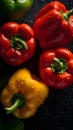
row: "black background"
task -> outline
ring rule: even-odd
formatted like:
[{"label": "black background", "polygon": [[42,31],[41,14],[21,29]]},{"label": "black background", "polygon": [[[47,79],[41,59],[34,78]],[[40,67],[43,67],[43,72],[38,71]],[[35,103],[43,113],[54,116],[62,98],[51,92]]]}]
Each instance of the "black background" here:
[{"label": "black background", "polygon": [[[50,92],[47,99],[45,101],[43,105],[39,107],[35,115],[32,117],[28,119],[27,119],[22,120],[25,122],[25,130],[73,130],[73,85],[65,89],[61,90],[50,89]],[[25,63],[19,66],[15,67],[8,65],[1,59],[0,60],[0,81],[7,76],[9,76],[16,70],[20,68],[25,67],[27,68],[33,73],[39,77],[38,64],[39,58],[42,51],[43,50],[39,47],[39,43],[37,41],[36,50],[34,56],[29,60]],[[28,13],[21,19],[17,22],[22,23],[27,23],[33,26],[33,24],[35,16],[40,9],[49,2],[52,0],[34,0],[32,7]],[[71,9],[73,5],[73,1],[69,0],[60,0],[60,2],[64,3],[66,5],[67,9]],[[73,52],[73,47],[71,42],[70,44],[66,46]]]}]

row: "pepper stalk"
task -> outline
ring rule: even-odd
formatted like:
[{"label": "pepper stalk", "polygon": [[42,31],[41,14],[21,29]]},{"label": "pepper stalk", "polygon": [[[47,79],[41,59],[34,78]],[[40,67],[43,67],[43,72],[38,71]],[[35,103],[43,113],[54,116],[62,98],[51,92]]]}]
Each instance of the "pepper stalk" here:
[{"label": "pepper stalk", "polygon": [[64,19],[68,21],[69,21],[70,16],[73,15],[73,9],[70,10],[66,12],[67,13],[61,12],[61,13]]},{"label": "pepper stalk", "polygon": [[66,71],[67,67],[66,60],[65,60],[62,58],[54,58],[52,64],[51,63],[51,67],[53,71],[53,72],[58,73],[64,73]]},{"label": "pepper stalk", "polygon": [[12,106],[10,107],[5,107],[6,113],[9,114],[11,113],[18,108],[22,108],[25,104],[25,99],[23,95],[19,93],[16,93],[16,95],[15,93],[11,99]]},{"label": "pepper stalk", "polygon": [[16,36],[11,37],[10,41],[11,45],[11,47],[17,50],[22,49],[26,49],[27,51],[28,47],[26,43],[23,38],[19,35],[14,35]]}]

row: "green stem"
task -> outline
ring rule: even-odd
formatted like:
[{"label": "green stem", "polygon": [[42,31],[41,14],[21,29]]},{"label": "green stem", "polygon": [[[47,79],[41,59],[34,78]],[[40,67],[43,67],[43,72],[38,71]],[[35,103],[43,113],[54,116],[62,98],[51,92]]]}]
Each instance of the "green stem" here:
[{"label": "green stem", "polygon": [[23,95],[19,93],[15,93],[11,99],[10,102],[11,100],[12,105],[9,107],[5,107],[6,113],[9,114],[11,113],[18,108],[22,108],[25,104],[25,99]]},{"label": "green stem", "polygon": [[54,58],[52,64],[51,63],[51,67],[53,71],[53,72],[58,73],[64,73],[66,71],[67,67],[66,60],[65,60],[61,58]]},{"label": "green stem", "polygon": [[62,12],[62,15],[65,20],[69,21],[70,16],[73,15],[73,9],[71,9],[71,10],[65,13]]},{"label": "green stem", "polygon": [[15,103],[10,107],[5,107],[6,113],[9,114],[11,113],[19,107],[19,104],[20,100],[18,98]]},{"label": "green stem", "polygon": [[57,58],[54,58],[54,64],[57,69],[59,69],[63,68],[63,62],[59,61],[61,60]]},{"label": "green stem", "polygon": [[66,13],[69,18],[72,14],[73,16],[73,9],[72,9]]},{"label": "green stem", "polygon": [[28,49],[28,47],[26,43],[22,37],[18,35],[14,35],[16,36],[11,37],[10,41],[11,43],[11,47],[17,50],[22,49]]},{"label": "green stem", "polygon": [[28,47],[25,41],[19,38],[15,38],[15,41],[19,43],[20,45],[21,43],[22,48],[27,49],[28,49]]}]

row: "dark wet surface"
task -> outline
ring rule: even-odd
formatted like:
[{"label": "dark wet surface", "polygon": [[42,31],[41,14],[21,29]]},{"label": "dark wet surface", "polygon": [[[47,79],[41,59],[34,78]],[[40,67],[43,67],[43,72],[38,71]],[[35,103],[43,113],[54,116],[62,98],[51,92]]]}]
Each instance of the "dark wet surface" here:
[{"label": "dark wet surface", "polygon": [[[73,84],[71,87],[70,85],[67,89],[61,90],[57,90],[51,89],[48,97],[42,106],[40,106],[38,110],[34,116],[28,119],[24,120],[25,124],[25,130],[73,130]],[[6,75],[10,75],[16,70],[20,68],[25,67],[29,69],[32,72],[39,77],[38,67],[38,63],[40,55],[42,51],[43,50],[39,47],[39,43],[37,42],[36,50],[34,55],[30,60],[23,64],[17,67],[13,67],[9,65],[5,64],[5,63],[1,58],[0,63],[0,79],[4,78]],[[45,5],[52,0],[34,0],[33,6],[32,7],[28,13],[27,13],[25,17],[18,21],[19,23],[23,23],[22,22],[30,24],[32,27],[36,13]],[[60,0],[60,2],[64,3],[66,5],[67,9],[71,9],[73,5],[73,1],[69,0]],[[72,50],[73,53],[73,47],[71,42],[67,47]]]}]

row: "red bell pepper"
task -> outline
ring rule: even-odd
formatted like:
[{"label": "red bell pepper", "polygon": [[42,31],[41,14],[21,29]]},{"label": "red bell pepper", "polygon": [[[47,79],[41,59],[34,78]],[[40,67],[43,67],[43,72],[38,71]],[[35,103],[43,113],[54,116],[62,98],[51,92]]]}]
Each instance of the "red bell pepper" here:
[{"label": "red bell pepper", "polygon": [[72,16],[73,12],[73,9],[69,11],[67,11],[65,5],[58,1],[53,1],[51,2],[46,5],[36,14],[33,27],[35,33],[35,37],[38,39],[40,46],[44,49],[50,49],[56,47],[63,46],[71,42],[72,42],[73,38],[73,14]]},{"label": "red bell pepper", "polygon": [[33,30],[30,26],[30,25],[22,23],[23,24],[19,24],[15,22],[10,22],[6,23],[1,27],[0,32],[0,55],[4,60],[7,64],[14,65],[19,65],[26,61],[27,60],[33,55],[35,50],[35,46],[36,44]]},{"label": "red bell pepper", "polygon": [[39,64],[39,68],[40,76],[45,83],[50,87],[53,87],[57,89],[61,89],[65,88],[69,86],[73,83],[73,56],[72,52],[69,49],[62,47],[58,48],[57,48],[53,50],[46,50],[41,54]]}]

